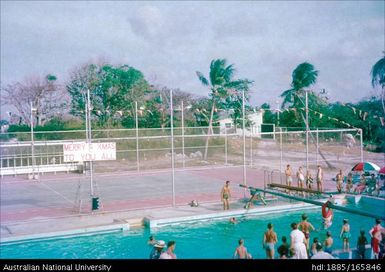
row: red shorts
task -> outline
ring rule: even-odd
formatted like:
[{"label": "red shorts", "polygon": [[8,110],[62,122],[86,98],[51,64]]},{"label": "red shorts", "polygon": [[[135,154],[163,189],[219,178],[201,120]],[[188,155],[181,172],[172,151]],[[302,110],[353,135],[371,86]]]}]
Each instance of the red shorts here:
[{"label": "red shorts", "polygon": [[379,249],[379,240],[375,239],[377,238],[372,238],[371,242],[372,248],[374,253],[378,254],[380,250]]}]

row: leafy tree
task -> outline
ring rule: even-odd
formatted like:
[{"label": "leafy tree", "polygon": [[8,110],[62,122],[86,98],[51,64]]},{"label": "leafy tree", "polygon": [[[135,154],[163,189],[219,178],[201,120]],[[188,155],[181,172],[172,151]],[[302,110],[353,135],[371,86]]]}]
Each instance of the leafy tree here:
[{"label": "leafy tree", "polygon": [[123,115],[128,113],[131,117],[135,115],[135,109],[134,102],[136,101],[140,104],[144,102],[145,95],[149,90],[149,86],[141,72],[127,65],[114,66],[109,64],[87,64],[73,71],[69,82],[66,87],[71,97],[71,113],[76,116],[84,117],[87,89],[90,91],[91,109],[91,117],[96,119],[100,127],[110,127],[120,122]]},{"label": "leafy tree", "polygon": [[276,120],[275,116],[271,109],[270,105],[267,103],[263,103],[260,108],[264,110],[263,119],[263,123],[273,124],[277,121]]}]

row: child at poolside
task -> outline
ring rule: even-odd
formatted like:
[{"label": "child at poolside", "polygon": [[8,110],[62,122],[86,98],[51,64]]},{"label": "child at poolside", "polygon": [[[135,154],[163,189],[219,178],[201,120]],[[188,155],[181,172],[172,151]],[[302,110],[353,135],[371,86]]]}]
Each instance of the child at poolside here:
[{"label": "child at poolside", "polygon": [[312,256],[316,254],[317,252],[317,247],[316,249],[318,242],[319,244],[319,240],[316,236],[313,240],[313,242],[310,249],[310,256]]},{"label": "child at poolside", "polygon": [[280,256],[280,259],[288,259],[289,257],[289,245],[287,244],[287,240],[286,236],[282,236],[281,241],[282,239],[282,244],[278,247],[277,251]]},{"label": "child at poolside", "polygon": [[358,257],[361,259],[365,259],[366,244],[368,244],[368,241],[365,235],[365,231],[364,230],[360,230],[360,235],[357,241],[357,247]]},{"label": "child at poolside", "polygon": [[349,251],[349,240],[351,236],[350,231],[350,226],[348,222],[348,219],[343,219],[343,225],[341,229],[340,237],[342,238],[343,242],[343,251]]},{"label": "child at poolside", "polygon": [[244,241],[245,240],[241,239],[238,241],[239,245],[236,249],[234,253],[233,259],[251,259],[251,255],[248,253],[247,249],[244,245]]},{"label": "child at poolside", "polygon": [[327,231],[326,236],[327,236],[324,242],[325,247],[324,251],[328,253],[332,254],[332,250],[333,240],[332,235],[330,231]]},{"label": "child at poolside", "polygon": [[306,184],[308,189],[312,189],[313,179],[312,175],[311,175],[310,171],[307,171],[306,178]]}]

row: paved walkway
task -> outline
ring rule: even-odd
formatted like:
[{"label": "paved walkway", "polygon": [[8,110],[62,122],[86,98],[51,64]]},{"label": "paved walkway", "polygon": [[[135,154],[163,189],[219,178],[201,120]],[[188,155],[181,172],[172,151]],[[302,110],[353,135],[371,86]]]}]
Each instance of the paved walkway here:
[{"label": "paved walkway", "polygon": [[[231,180],[232,198],[232,209],[243,209],[243,202],[239,201],[250,196],[249,192],[237,186],[243,182],[243,167],[226,167],[225,168],[194,170],[183,172],[177,172],[175,176],[175,199],[176,207],[172,208],[172,185],[170,172],[162,171],[155,173],[127,173],[101,174],[95,175],[95,181],[98,185],[98,192],[100,196],[101,207],[97,212],[91,213],[88,178],[82,175],[70,174],[43,175],[39,181],[27,180],[25,176],[8,177],[1,180],[1,238],[24,235],[83,228],[102,225],[109,225],[122,219],[128,219],[135,224],[140,224],[143,217],[149,216],[158,218],[162,218],[221,212],[222,204],[220,200],[220,192],[225,180]],[[248,185],[263,188],[264,184],[264,172],[260,170],[247,168],[247,175]],[[192,208],[187,205],[194,198],[202,205],[198,208]],[[326,182],[326,188],[334,189],[334,182]],[[75,202],[79,199],[83,200],[81,207]]]}]

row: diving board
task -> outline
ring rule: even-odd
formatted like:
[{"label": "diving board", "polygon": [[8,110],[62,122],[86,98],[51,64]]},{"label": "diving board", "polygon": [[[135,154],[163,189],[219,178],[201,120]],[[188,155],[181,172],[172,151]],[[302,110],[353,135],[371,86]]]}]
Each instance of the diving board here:
[{"label": "diving board", "polygon": [[316,190],[314,190],[306,188],[302,188],[291,186],[274,183],[271,183],[267,186],[274,188],[279,188],[291,190],[297,191],[310,193],[317,194],[328,194],[326,195],[335,194],[339,194],[339,192],[323,192]]}]

